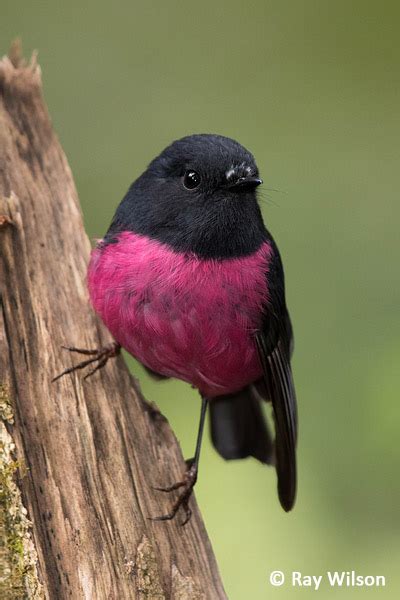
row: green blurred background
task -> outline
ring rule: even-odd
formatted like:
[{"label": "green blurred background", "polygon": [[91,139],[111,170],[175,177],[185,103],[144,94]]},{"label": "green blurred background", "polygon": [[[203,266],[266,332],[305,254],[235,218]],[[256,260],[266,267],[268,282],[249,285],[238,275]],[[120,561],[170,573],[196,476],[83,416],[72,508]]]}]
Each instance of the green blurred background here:
[{"label": "green blurred background", "polygon": [[[298,392],[300,423],[298,501],[294,511],[287,515],[279,508],[274,471],[250,461],[224,463],[206,440],[196,492],[230,600],[309,597],[310,591],[269,585],[269,573],[275,569],[315,574],[338,569],[387,576],[386,589],[331,589],[326,582],[320,586],[319,598],[400,597],[399,371],[400,347],[399,219],[400,87],[399,2],[386,1],[275,0],[178,2],[34,1],[12,2],[0,0],[0,33],[3,52],[15,36],[21,35],[27,53],[38,47],[47,102],[75,177],[90,237],[101,237],[129,184],[171,140],[193,132],[217,132],[237,139],[255,154],[267,189],[260,194],[265,221],[278,241],[286,268],[288,300],[297,336],[294,369]],[[169,419],[188,457],[193,453],[200,401],[188,385],[178,382],[154,383],[132,362],[147,397],[156,401]]]}]

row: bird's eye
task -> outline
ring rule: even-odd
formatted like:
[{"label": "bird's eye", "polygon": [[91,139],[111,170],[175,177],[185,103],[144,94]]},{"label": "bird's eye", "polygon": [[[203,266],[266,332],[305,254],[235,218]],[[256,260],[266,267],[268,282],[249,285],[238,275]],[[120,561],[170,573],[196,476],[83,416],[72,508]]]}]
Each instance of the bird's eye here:
[{"label": "bird's eye", "polygon": [[187,170],[184,175],[183,182],[184,187],[190,190],[196,188],[200,183],[201,179],[199,174],[195,171],[191,170]]}]

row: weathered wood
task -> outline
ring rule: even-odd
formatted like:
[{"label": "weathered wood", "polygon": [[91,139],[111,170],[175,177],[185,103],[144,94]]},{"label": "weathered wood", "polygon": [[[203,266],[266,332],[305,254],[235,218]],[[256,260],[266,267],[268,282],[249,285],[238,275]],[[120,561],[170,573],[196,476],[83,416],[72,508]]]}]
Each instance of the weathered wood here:
[{"label": "weathered wood", "polygon": [[[151,488],[179,479],[185,466],[177,441],[164,417],[144,400],[120,356],[86,382],[80,373],[66,376],[53,384],[50,379],[75,359],[59,348],[65,343],[88,348],[110,343],[110,336],[90,309],[85,281],[90,245],[83,228],[79,204],[70,169],[53,130],[42,96],[40,70],[34,58],[28,66],[15,54],[0,63],[0,363],[0,422],[4,436],[0,438],[0,447],[9,462],[5,478],[0,475],[4,493],[0,493],[4,518],[0,519],[1,550],[0,562],[9,562],[10,571],[3,574],[1,598],[102,599],[226,599],[213,553],[194,499],[191,523],[182,528],[178,522],[153,522],[147,518],[168,512],[172,498]],[[24,505],[32,524],[31,533],[28,519],[15,542],[12,538],[13,520],[6,516],[17,510],[25,515]],[[11,489],[15,469],[18,473],[17,486]],[[16,502],[19,509],[12,509],[10,502]],[[27,596],[18,595],[25,586]]]}]

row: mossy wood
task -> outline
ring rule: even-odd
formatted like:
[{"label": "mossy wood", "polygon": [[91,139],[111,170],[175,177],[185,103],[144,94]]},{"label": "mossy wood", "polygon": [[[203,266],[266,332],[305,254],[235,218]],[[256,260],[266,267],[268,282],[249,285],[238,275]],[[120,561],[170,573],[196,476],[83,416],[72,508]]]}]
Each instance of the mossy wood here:
[{"label": "mossy wood", "polygon": [[121,357],[109,362],[106,367],[85,382],[80,373],[69,375],[52,384],[51,378],[67,366],[73,358],[60,348],[62,343],[91,348],[110,342],[110,337],[90,309],[85,280],[90,245],[83,226],[77,195],[67,160],[54,133],[42,95],[40,69],[34,59],[26,65],[15,49],[0,62],[0,399],[0,569],[0,598],[101,599],[225,599],[213,552],[193,497],[193,518],[183,529],[178,522],[152,522],[148,517],[167,513],[172,498],[151,488],[180,479],[185,466],[178,444],[168,424],[155,407],[146,404]]}]

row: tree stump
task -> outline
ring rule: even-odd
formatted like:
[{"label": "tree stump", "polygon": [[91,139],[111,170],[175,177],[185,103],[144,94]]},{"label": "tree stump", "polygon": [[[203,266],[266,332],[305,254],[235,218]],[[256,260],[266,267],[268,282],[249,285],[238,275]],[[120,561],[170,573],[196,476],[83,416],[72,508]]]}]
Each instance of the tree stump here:
[{"label": "tree stump", "polygon": [[62,343],[90,348],[110,343],[111,337],[91,310],[86,287],[86,268],[90,250],[70,169],[54,132],[42,95],[40,69],[34,58],[26,65],[16,47],[0,63],[0,461],[0,570],[0,598],[113,599],[226,599],[208,536],[193,498],[193,519],[184,527],[174,522],[154,522],[148,518],[168,512],[172,498],[151,488],[180,478],[185,467],[179,446],[168,424],[156,407],[147,403],[120,356],[86,381],[76,372],[52,383],[51,378],[72,363],[72,357],[61,349]]}]

